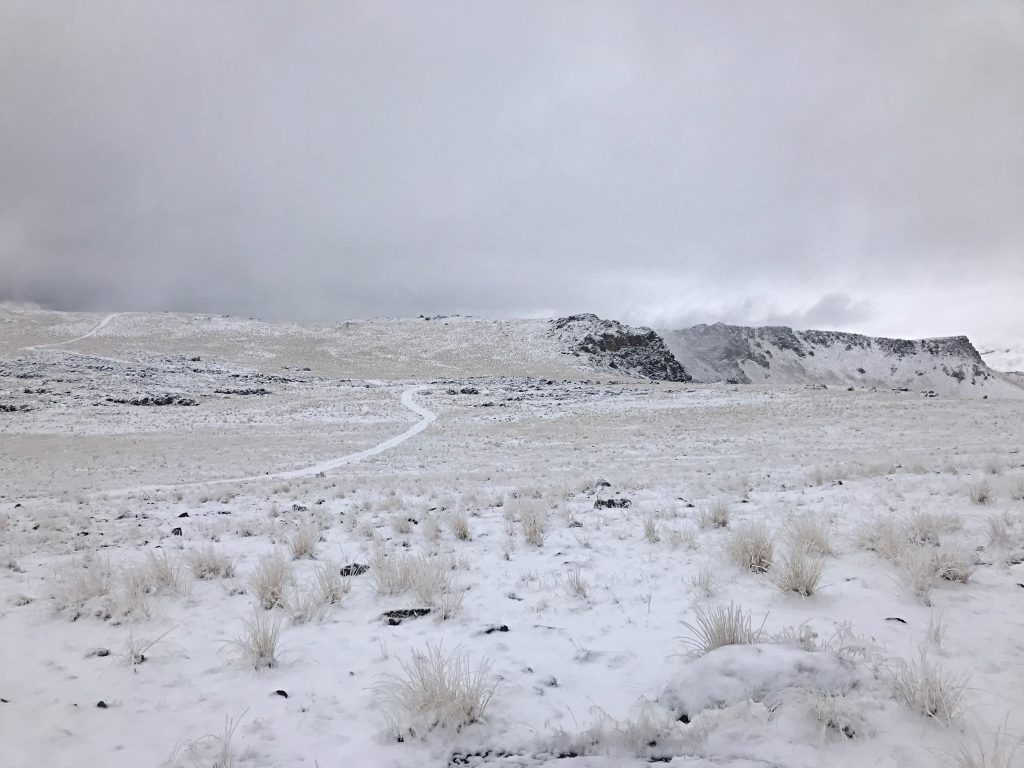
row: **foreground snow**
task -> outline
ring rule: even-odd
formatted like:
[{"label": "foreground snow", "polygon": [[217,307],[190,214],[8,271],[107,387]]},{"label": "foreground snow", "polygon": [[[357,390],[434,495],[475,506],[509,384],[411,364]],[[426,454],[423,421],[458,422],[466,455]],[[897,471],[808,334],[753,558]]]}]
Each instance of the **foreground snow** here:
[{"label": "foreground snow", "polygon": [[[1024,407],[1019,400],[963,401],[908,393],[644,384],[527,377],[361,380],[333,371],[256,368],[247,347],[221,341],[194,362],[179,349],[136,347],[84,317],[67,328],[82,343],[8,354],[3,385],[12,396],[27,388],[34,410],[0,415],[4,487],[0,489],[0,735],[6,766],[213,766],[227,754],[239,766],[361,765],[625,766],[664,760],[687,766],[935,766],[978,738],[988,745],[1005,722],[1014,737],[1024,717],[1024,629],[1020,615],[1024,562]],[[494,693],[477,723],[448,728],[431,713],[401,712],[388,694],[416,654],[430,647],[483,672]],[[831,543],[818,589],[807,598],[778,589],[774,574],[792,543],[793,520],[821,522]],[[926,715],[893,690],[924,651],[928,670],[966,686],[956,710]],[[695,653],[700,616],[730,604],[748,618],[754,642]],[[756,574],[733,563],[734,537],[750,521],[774,533],[774,563]],[[254,617],[281,622],[281,649],[273,666],[255,660],[238,641]],[[965,579],[911,580],[907,566],[939,553],[960,555],[974,569]],[[285,605],[264,610],[251,576],[276,552],[285,565]],[[202,399],[197,407],[110,404],[127,382]],[[343,580],[337,601],[303,613],[299,601],[325,575],[357,562],[371,568]],[[212,579],[195,576],[208,545],[230,566]],[[384,611],[430,607],[431,614],[389,625]],[[415,585],[404,587],[397,572],[420,556]],[[311,530],[314,556],[292,559]],[[261,388],[266,395],[214,394]],[[286,365],[302,368],[294,350]]]}]

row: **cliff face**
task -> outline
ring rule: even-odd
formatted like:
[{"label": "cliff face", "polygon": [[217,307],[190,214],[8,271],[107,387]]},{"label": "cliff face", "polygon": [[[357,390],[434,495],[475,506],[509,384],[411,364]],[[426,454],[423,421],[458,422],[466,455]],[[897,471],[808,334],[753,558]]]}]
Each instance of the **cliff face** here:
[{"label": "cliff face", "polygon": [[560,318],[551,321],[550,333],[565,349],[567,353],[583,358],[588,366],[599,370],[604,369],[628,375],[660,380],[683,382],[691,381],[692,377],[673,355],[661,337],[651,329],[631,327],[615,321],[602,319],[593,314],[580,314]]},{"label": "cliff face", "polygon": [[966,336],[959,336],[918,340],[894,339],[831,331],[799,330],[781,326],[754,327],[714,324],[661,332],[668,347],[697,381],[789,385],[799,384],[854,385],[881,387],[906,387],[913,390],[981,397],[986,394],[1024,396],[1024,391],[1008,378],[990,369]]}]

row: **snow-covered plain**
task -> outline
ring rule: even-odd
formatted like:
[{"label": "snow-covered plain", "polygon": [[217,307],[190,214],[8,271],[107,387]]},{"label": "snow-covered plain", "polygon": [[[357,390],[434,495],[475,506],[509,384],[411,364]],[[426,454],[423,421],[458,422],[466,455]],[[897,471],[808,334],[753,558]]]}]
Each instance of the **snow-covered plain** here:
[{"label": "snow-covered plain", "polygon": [[[316,328],[184,315],[94,316],[6,310],[0,313],[0,401],[20,408],[0,415],[0,737],[3,766],[597,766],[864,766],[922,768],[954,762],[959,750],[1020,737],[1024,720],[1024,400],[928,398],[908,392],[651,383],[581,369],[547,341],[538,322],[454,319],[382,321]],[[393,709],[387,694],[417,651],[439,647],[480,668],[494,695],[479,720],[458,729]],[[791,541],[794,521],[823,526],[831,543],[818,590],[805,598],[774,583]],[[895,680],[923,655],[938,679],[964,686],[959,706],[930,717],[899,698]],[[726,646],[702,655],[693,649],[702,614],[731,604],[749,614],[753,644]],[[775,537],[773,562],[759,574],[735,564],[736,536],[750,523],[763,523]],[[280,621],[280,651],[275,665],[258,668],[237,642],[254,618]],[[276,552],[286,565],[284,605],[264,611],[250,576]],[[371,567],[345,579],[336,602],[301,610],[317,579],[352,563]],[[388,570],[414,556],[439,583],[388,587]],[[938,553],[973,572],[911,577],[907,569]],[[149,396],[192,399],[199,405],[144,406],[110,402]],[[208,546],[231,566],[215,578],[198,578]],[[431,607],[431,614],[389,625],[383,612]],[[312,557],[291,558],[310,530],[318,540]]]}]

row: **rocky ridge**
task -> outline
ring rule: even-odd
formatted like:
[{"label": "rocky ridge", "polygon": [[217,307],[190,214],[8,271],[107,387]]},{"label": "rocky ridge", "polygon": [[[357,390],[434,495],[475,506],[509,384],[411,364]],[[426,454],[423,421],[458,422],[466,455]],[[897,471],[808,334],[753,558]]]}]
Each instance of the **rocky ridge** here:
[{"label": "rocky ridge", "polygon": [[688,382],[693,379],[684,366],[680,364],[666,345],[664,339],[651,329],[628,326],[613,320],[601,319],[597,315],[587,313],[563,317],[551,321],[550,335],[566,348],[565,352],[585,359],[588,366],[597,369],[609,369],[627,375],[665,381]]},{"label": "rocky ridge", "polygon": [[783,326],[749,327],[717,323],[661,332],[669,349],[698,382],[757,383],[780,385],[804,384],[893,387],[979,397],[994,392],[1002,395],[1021,396],[1024,392],[1009,378],[990,369],[966,336],[959,336],[914,340],[875,337],[845,332],[794,329]]}]

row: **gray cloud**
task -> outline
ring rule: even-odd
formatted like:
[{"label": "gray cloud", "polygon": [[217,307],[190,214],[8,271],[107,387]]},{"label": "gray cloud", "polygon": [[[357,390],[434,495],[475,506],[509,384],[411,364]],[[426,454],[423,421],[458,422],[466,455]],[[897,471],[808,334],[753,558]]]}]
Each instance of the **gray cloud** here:
[{"label": "gray cloud", "polygon": [[721,319],[848,327],[895,336],[966,332],[991,336],[1018,329],[1019,286],[1024,285],[1024,143],[1024,2],[886,2],[558,2],[155,2],[10,0],[0,13],[0,297],[68,308],[181,309],[307,320],[456,311],[505,315],[590,310],[663,326]]}]

